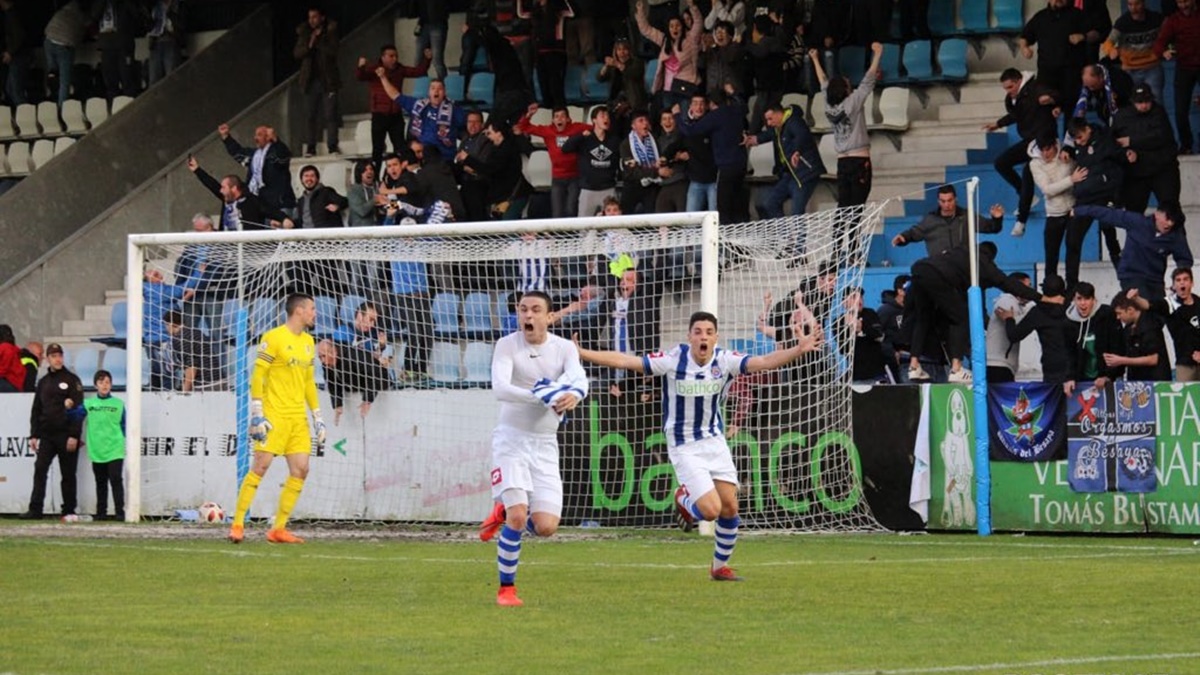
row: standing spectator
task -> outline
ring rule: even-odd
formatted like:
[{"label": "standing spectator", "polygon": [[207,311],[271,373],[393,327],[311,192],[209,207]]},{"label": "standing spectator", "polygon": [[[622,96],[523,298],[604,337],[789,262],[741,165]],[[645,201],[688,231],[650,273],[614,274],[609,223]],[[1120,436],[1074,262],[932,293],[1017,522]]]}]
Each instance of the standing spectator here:
[{"label": "standing spectator", "polygon": [[[791,201],[790,215],[795,216],[803,215],[807,210],[807,205],[822,175],[826,170],[817,147],[816,141],[805,120],[804,111],[798,106],[772,105],[764,113],[766,127],[756,135],[746,136],[746,144],[752,147],[760,143],[771,142],[773,147],[775,183],[757,206],[760,218],[779,218],[784,216],[784,203]],[[805,233],[800,229],[798,241],[787,243],[794,257],[803,254],[805,247]]]},{"label": "standing spectator", "polygon": [[[661,345],[661,290],[653,272],[647,273],[631,268],[622,272],[618,284],[605,306],[605,312],[609,317],[610,350],[626,354],[639,354],[650,353],[659,349]],[[619,399],[629,387],[625,386],[626,372],[615,368],[609,375],[609,394]]]},{"label": "standing spectator", "polygon": [[248,191],[244,182],[236,175],[227,175],[218,181],[201,168],[194,156],[189,156],[187,163],[188,168],[207,189],[222,201],[222,214],[219,228],[224,231],[251,229],[293,228],[295,225],[293,220],[281,211],[266,204],[256,196]]},{"label": "standing spectator", "polygon": [[445,62],[445,52],[448,30],[450,3],[445,0],[418,0],[416,4],[418,15],[418,25],[415,60],[426,58],[426,54],[430,55],[434,72],[437,78],[444,81],[447,76],[447,68]]},{"label": "standing spectator", "polygon": [[[490,141],[484,131],[484,115],[479,111],[473,110],[467,113],[465,127],[465,135],[461,141],[454,161],[462,201],[465,209],[465,220],[469,222],[481,222],[489,219],[487,198],[488,180],[464,163],[467,158],[472,157],[478,162],[486,163],[489,156],[496,146]],[[552,177],[555,167],[553,161],[554,153],[559,150],[557,142],[552,146],[547,142],[547,150],[551,153],[552,163]],[[575,199],[577,203],[578,186],[576,185]],[[554,199],[553,184],[552,186],[552,210]]]},{"label": "standing spectator", "polygon": [[[745,98],[746,90],[745,76],[746,62],[746,53],[740,41],[734,41],[735,31],[740,37],[740,31],[736,31],[734,25],[727,21],[718,21],[712,31],[712,45],[707,47],[703,53],[705,92],[710,95],[720,91],[739,98]],[[713,13],[717,12],[721,5],[719,0],[714,4]],[[739,0],[736,6],[741,7],[743,3]],[[734,0],[724,0],[729,3]]]},{"label": "standing spectator", "polygon": [[[1075,183],[1074,194],[1077,205],[1105,205],[1118,201],[1127,161],[1127,152],[1117,143],[1109,128],[1089,123],[1082,117],[1075,117],[1067,125],[1067,132],[1074,142],[1072,155],[1077,166],[1087,170],[1082,181]],[[1101,233],[1114,266],[1119,269],[1122,248],[1114,228],[1101,223]]]},{"label": "standing spectator", "polygon": [[881,320],[875,310],[863,306],[862,288],[847,288],[843,303],[845,311],[843,317],[853,338],[852,344],[848,346],[853,358],[851,378],[855,384],[877,384],[886,381],[887,376],[885,359],[882,344],[884,336]]},{"label": "standing spectator", "polygon": [[633,52],[627,39],[620,36],[614,43],[611,56],[605,57],[604,64],[598,72],[597,81],[610,83],[607,104],[612,119],[614,133],[621,135],[627,130],[631,122],[630,115],[633,110],[646,109],[649,103],[645,83],[645,62]]},{"label": "standing spectator", "polygon": [[0,0],[0,62],[8,71],[4,82],[3,91],[9,105],[14,107],[27,102],[26,93],[28,76],[33,59],[33,44],[30,35],[16,9],[15,0]]},{"label": "standing spectator", "polygon": [[1096,304],[1094,285],[1087,282],[1080,282],[1076,285],[1072,305],[1067,311],[1069,335],[1074,334],[1074,341],[1071,378],[1066,384],[1065,391],[1069,396],[1078,384],[1102,389],[1110,382],[1120,376],[1122,370],[1106,365],[1102,355],[1109,352],[1117,353],[1122,350],[1122,339],[1121,327],[1111,307],[1105,304]]},{"label": "standing spectator", "polygon": [[1121,353],[1105,352],[1102,357],[1107,366],[1123,371],[1127,380],[1138,381],[1171,381],[1171,370],[1161,322],[1155,315],[1142,309],[1145,300],[1129,296],[1123,291],[1115,297],[1112,306],[1116,316],[1123,326],[1124,349]]},{"label": "standing spectator", "polygon": [[[447,220],[464,221],[466,213],[453,165],[444,159],[440,152],[432,151],[426,152],[425,146],[419,140],[409,139],[409,148],[414,159],[407,167],[408,171],[415,175],[416,194],[413,195],[416,205],[425,208],[432,206],[434,202],[442,201],[449,210],[445,215]],[[515,173],[521,174],[519,165]]]},{"label": "standing spectator", "polygon": [[359,160],[354,167],[353,183],[348,187],[347,200],[348,225],[352,227],[359,226],[370,226],[379,224],[379,214],[378,209],[382,200],[378,199],[379,194],[376,182],[376,172],[372,161]]},{"label": "standing spectator", "polygon": [[1052,90],[1067,94],[1078,91],[1080,69],[1087,63],[1086,32],[1087,16],[1068,0],[1048,0],[1047,6],[1039,11],[1027,21],[1018,41],[1022,56],[1027,59],[1033,58],[1033,46],[1037,46],[1037,74],[1040,81]]},{"label": "standing spectator", "polygon": [[787,33],[780,16],[775,13],[755,17],[749,42],[746,46],[750,68],[753,77],[756,96],[750,119],[750,133],[756,133],[761,130],[766,109],[772,106],[780,105],[787,86],[787,74],[784,63],[788,60],[788,48],[791,36]]},{"label": "standing spectator", "polygon": [[619,159],[620,139],[610,132],[611,120],[606,106],[595,106],[591,113],[591,129],[569,138],[560,146],[563,152],[576,154],[580,178],[579,217],[593,216],[606,198],[614,196]]},{"label": "standing spectator", "polygon": [[135,59],[135,40],[139,23],[139,8],[135,0],[96,0],[92,6],[92,21],[98,25],[97,44],[101,52],[101,69],[109,105],[117,95],[136,96],[140,81],[140,70]]},{"label": "standing spectator", "polygon": [[76,476],[79,441],[81,437],[83,414],[83,386],[78,377],[64,366],[63,348],[57,342],[47,345],[48,372],[39,380],[32,404],[30,426],[30,446],[36,453],[33,484],[28,511],[20,516],[25,519],[40,519],[43,513],[48,473],[51,465],[57,457],[61,479],[62,501],[62,516],[74,514],[77,505]]},{"label": "standing spectator", "polygon": [[47,69],[47,79],[52,95],[57,88],[57,103],[60,109],[65,101],[70,97],[75,50],[82,42],[86,29],[88,18],[79,0],[70,0],[55,12],[44,30],[45,38],[43,46]]},{"label": "standing spectator", "polygon": [[[1034,181],[1028,169],[1029,154],[1028,147],[1031,142],[1048,132],[1057,133],[1057,116],[1061,111],[1056,92],[1050,91],[1033,76],[1026,82],[1021,72],[1014,68],[1009,68],[1002,73],[1000,79],[1006,95],[1004,102],[1007,113],[995,122],[984,125],[985,130],[994,131],[1016,123],[1019,140],[998,156],[994,163],[996,171],[1018,192],[1019,198],[1016,222],[1012,231],[1013,236],[1023,236],[1033,199]],[[1028,164],[1021,177],[1016,174],[1015,167],[1020,164]]]},{"label": "standing spectator", "polygon": [[290,163],[292,156],[287,145],[277,139],[274,128],[264,125],[256,127],[254,135],[254,148],[242,146],[231,136],[229,124],[220,124],[218,128],[218,133],[228,153],[239,164],[246,167],[247,173],[245,181],[250,193],[259,197],[267,207],[287,212],[294,208],[296,204],[291,182]]},{"label": "standing spectator", "polygon": [[169,338],[169,346],[164,355],[169,365],[166,371],[166,384],[171,388],[184,392],[200,391],[212,388],[224,380],[220,367],[220,358],[217,352],[221,344],[210,334],[206,334],[198,327],[185,325],[182,314],[174,309],[164,313],[163,319]]},{"label": "standing spectator", "polygon": [[324,339],[317,343],[317,357],[322,366],[327,390],[334,413],[335,426],[339,425],[343,412],[345,395],[356,392],[362,394],[359,409],[360,418],[365,419],[379,392],[390,384],[387,369],[374,359],[364,355],[362,351],[351,348],[341,352],[336,344],[330,339]]},{"label": "standing spectator", "polygon": [[489,207],[489,213],[494,219],[503,220],[520,219],[528,194],[518,194],[524,181],[521,170],[522,164],[521,152],[516,139],[512,137],[510,132],[495,122],[488,122],[484,128],[484,133],[494,147],[485,162],[469,156],[463,158],[463,166],[472,170],[487,181],[486,203]]},{"label": "standing spectator", "polygon": [[326,228],[343,226],[341,211],[348,207],[348,201],[334,189],[321,183],[319,170],[313,165],[306,165],[299,171],[303,191],[297,203],[297,225],[302,228]]},{"label": "standing spectator", "polygon": [[446,91],[444,82],[440,80],[430,80],[428,97],[420,99],[402,94],[387,77],[387,72],[381,67],[376,70],[376,74],[388,96],[392,97],[393,101],[410,115],[409,130],[409,139],[418,140],[427,147],[435,148],[445,159],[452,160],[456,152],[456,140],[465,124],[465,110],[446,99]]},{"label": "standing spectator", "polygon": [[111,485],[115,521],[125,521],[125,510],[123,469],[125,453],[125,406],[122,400],[112,396],[112,374],[106,370],[101,369],[96,371],[94,378],[97,396],[84,399],[84,407],[86,411],[85,442],[96,485],[96,520],[107,520],[108,492]]},{"label": "standing spectator", "polygon": [[1200,10],[1197,6],[1197,0],[1177,0],[1177,12],[1166,17],[1153,48],[1155,55],[1164,60],[1176,62],[1174,83],[1175,119],[1180,145],[1180,154],[1187,155],[1192,153],[1194,137],[1189,118],[1194,89],[1200,80]]},{"label": "standing spectator", "polygon": [[[1007,312],[1019,324],[1033,305],[1028,300],[1014,296],[1010,293],[1002,293],[994,300],[993,307],[994,319],[987,322],[985,336],[986,348],[987,380],[989,384],[998,383],[1013,382],[1018,371],[1020,358],[1020,341],[1011,341],[1007,333],[1004,319],[1000,318],[1003,312]],[[1028,274],[1021,272],[1012,272],[1009,277],[1027,286],[1031,286],[1031,281]]]},{"label": "standing spectator", "polygon": [[881,345],[892,382],[897,383],[906,382],[907,371],[899,366],[909,359],[902,340],[900,322],[906,301],[907,287],[911,279],[910,275],[899,275],[894,278],[891,290],[882,292],[881,304],[877,312],[883,332],[883,340]]},{"label": "standing spectator", "polygon": [[573,121],[567,108],[561,106],[552,110],[552,125],[533,125],[530,121],[530,117],[536,110],[535,104],[517,123],[517,129],[528,136],[541,138],[544,142],[551,161],[551,213],[553,218],[572,217],[579,213],[578,209],[580,184],[578,158],[575,154],[562,151],[562,145],[572,136],[581,134],[591,128],[586,123]]},{"label": "standing spectator", "polygon": [[1163,15],[1146,7],[1146,0],[1126,0],[1127,11],[1116,20],[1110,38],[1103,44],[1103,50],[1111,59],[1119,59],[1121,69],[1129,75],[1135,85],[1145,85],[1149,87],[1156,100],[1163,101],[1164,73],[1161,61],[1153,48],[1164,20]]},{"label": "standing spectator", "polygon": [[1057,275],[1060,249],[1065,235],[1066,239],[1066,281],[1068,289],[1074,289],[1079,280],[1079,271],[1083,242],[1091,220],[1071,217],[1071,210],[1075,204],[1074,186],[1086,179],[1088,172],[1086,168],[1076,168],[1074,161],[1065,153],[1061,152],[1055,131],[1051,129],[1041,133],[1036,144],[1031,143],[1028,151],[1030,159],[1027,171],[1043,194],[1046,217],[1044,232],[1044,255],[1046,275]]},{"label": "standing spectator", "polygon": [[1151,192],[1159,203],[1178,202],[1181,195],[1181,177],[1175,140],[1166,111],[1154,98],[1148,85],[1140,85],[1133,91],[1133,105],[1118,111],[1112,127],[1112,133],[1118,144],[1125,148],[1128,165],[1121,188],[1119,201],[1127,210],[1137,213],[1145,212]]},{"label": "standing spectator", "polygon": [[297,40],[293,52],[294,57],[300,64],[298,82],[301,91],[304,95],[307,126],[307,137],[303,155],[309,157],[316,153],[321,123],[325,125],[327,150],[331,154],[339,154],[338,139],[339,118],[338,105],[338,91],[341,85],[338,70],[339,31],[337,22],[328,18],[320,8],[310,7],[307,11],[307,20],[296,27]]},{"label": "standing spectator", "polygon": [[21,391],[27,393],[34,393],[36,390],[36,382],[38,373],[43,356],[43,347],[41,342],[35,341],[30,341],[20,351],[21,361],[25,369],[25,377]]},{"label": "standing spectator", "polygon": [[1149,301],[1162,299],[1164,295],[1163,281],[1166,270],[1166,258],[1171,255],[1177,267],[1192,268],[1193,260],[1184,226],[1186,220],[1179,203],[1163,203],[1151,216],[1100,206],[1075,206],[1074,215],[1097,219],[1102,224],[1126,230],[1126,248],[1116,272],[1123,290],[1137,289],[1142,297]]},{"label": "standing spectator", "polygon": [[[893,246],[904,246],[915,241],[925,241],[927,256],[934,256],[954,248],[967,246],[969,227],[966,209],[958,206],[955,186],[947,184],[939,187],[937,192],[938,209],[925,215],[918,224],[895,236],[892,241]],[[1004,208],[997,203],[991,207],[989,219],[978,216],[979,232],[985,234],[993,234],[1001,231]]]},{"label": "standing spectator", "polygon": [[1008,339],[1015,345],[1033,332],[1037,333],[1041,349],[1042,382],[1065,385],[1072,377],[1071,360],[1071,349],[1074,345],[1070,322],[1067,318],[1064,305],[1066,288],[1063,278],[1056,276],[1046,276],[1042,284],[1042,299],[1033,305],[1019,322],[1015,319],[1015,313],[1010,309],[997,308],[995,312],[997,320],[1003,322]]},{"label": "standing spectator", "polygon": [[[182,307],[189,326],[199,326],[202,322],[207,324],[210,331],[219,335],[222,330],[222,309],[224,301],[236,292],[236,277],[233,266],[219,257],[215,249],[206,244],[194,243],[185,245],[175,264],[174,271],[175,285],[169,288],[192,287],[196,293],[189,299],[183,299]],[[206,214],[198,213],[193,216],[191,223],[194,233],[210,233],[214,231],[213,220]],[[167,296],[175,291],[167,291],[165,285],[158,301],[165,313]],[[157,287],[147,284],[153,293]]]},{"label": "standing spectator", "polygon": [[1150,311],[1166,324],[1172,338],[1175,357],[1175,379],[1179,382],[1193,382],[1200,381],[1200,298],[1192,293],[1194,281],[1191,269],[1185,268],[1176,268],[1172,273],[1172,284],[1173,296],[1171,300],[1164,299],[1149,302],[1137,295],[1133,298],[1142,311]]},{"label": "standing spectator", "polygon": [[[814,49],[810,54],[819,82],[827,100],[826,115],[833,127],[834,144],[838,159],[837,174],[837,207],[842,208],[865,204],[869,196],[872,183],[872,170],[870,158],[870,145],[864,111],[864,106],[871,94],[878,77],[883,48],[881,42],[870,45],[873,53],[871,64],[859,85],[852,89],[850,81],[844,77],[827,78],[819,60],[819,55]],[[844,251],[849,245],[848,240],[850,227],[846,227],[839,245]]]},{"label": "standing spectator", "polygon": [[542,95],[542,105],[550,109],[566,106],[565,85],[567,55],[564,26],[567,19],[576,15],[569,0],[517,0],[518,16],[530,20],[534,43],[536,72]]},{"label": "standing spectator", "polygon": [[[168,311],[180,309],[180,303],[190,301],[195,295],[194,288],[200,284],[201,277],[197,276],[184,279],[178,284],[165,284],[162,271],[150,267],[145,273],[142,287],[143,301],[143,343],[147,360],[150,365],[150,389],[159,391],[170,389],[170,380],[166,366],[170,359],[163,351],[167,348],[170,335],[163,317]],[[217,320],[215,311],[206,311],[201,315],[206,319]],[[219,332],[220,326],[214,325],[209,328]],[[199,317],[194,317],[195,323],[199,324]]]},{"label": "standing spectator", "polygon": [[[529,90],[533,91],[533,78],[535,59],[531,25],[527,18],[520,17],[517,0],[493,0],[492,25],[499,36],[509,43],[518,59],[525,83]],[[486,31],[483,36],[485,46],[489,40]],[[492,54],[489,49],[489,59]]]},{"label": "standing spectator", "polygon": [[182,59],[182,48],[185,35],[181,7],[181,0],[155,0],[151,12],[150,29],[147,35],[150,49],[148,68],[148,81],[151,86],[178,67]]},{"label": "standing spectator", "polygon": [[931,36],[929,25],[929,0],[898,0],[901,42],[906,42],[916,39],[928,40]]},{"label": "standing spectator", "polygon": [[[580,66],[587,72],[596,61],[596,28],[595,23],[596,5],[602,0],[573,0],[571,4],[574,10],[574,16],[566,21],[564,28],[568,64]],[[587,78],[581,78],[581,93],[584,99],[592,100],[593,92],[589,91]]]},{"label": "standing spectator", "polygon": [[19,348],[16,343],[12,328],[6,324],[0,324],[0,393],[18,393],[23,391],[26,377],[26,369],[22,361]]},{"label": "standing spectator", "polygon": [[367,83],[369,94],[369,109],[371,117],[372,164],[379,170],[386,147],[386,141],[390,140],[393,151],[401,147],[405,132],[404,111],[384,89],[376,72],[382,68],[387,79],[397,91],[402,91],[405,77],[422,77],[429,71],[432,55],[429,49],[424,50],[420,63],[414,67],[405,66],[399,63],[396,45],[388,44],[381,47],[378,61],[372,66],[365,57],[360,57],[357,64],[356,77],[359,81]]},{"label": "standing spectator", "polygon": [[1113,25],[1109,11],[1107,0],[1072,0],[1074,6],[1082,11],[1084,15],[1084,40],[1085,62],[1089,64],[1098,63],[1100,56],[1100,47],[1104,40],[1110,35]]},{"label": "standing spectator", "polygon": [[621,141],[620,149],[623,183],[621,198],[622,213],[631,215],[642,213],[653,213],[662,174],[668,171],[661,157],[655,140],[651,132],[648,112],[644,111],[635,111],[632,118],[632,129],[626,138]]},{"label": "standing spectator", "polygon": [[687,211],[687,195],[689,187],[684,167],[687,155],[683,138],[677,127],[675,115],[668,109],[660,114],[660,133],[656,139],[660,154],[664,161],[666,172],[660,175],[662,180],[654,212],[663,213]]},{"label": "standing spectator", "polygon": [[748,192],[745,180],[748,155],[743,144],[747,111],[744,104],[730,100],[722,91],[709,98],[708,110],[698,117],[693,117],[692,111],[699,108],[689,107],[689,115],[680,119],[680,131],[685,137],[698,136],[708,136],[711,140],[712,153],[717,170],[716,200],[721,222],[732,223],[749,221]]},{"label": "standing spectator", "polygon": [[660,109],[668,109],[687,100],[691,95],[700,91],[700,79],[697,71],[703,20],[700,10],[693,4],[688,7],[694,22],[691,29],[685,33],[683,19],[677,15],[668,19],[666,33],[651,25],[645,0],[637,0],[635,7],[635,17],[639,31],[644,38],[659,47],[658,63],[650,93],[658,98]]},{"label": "standing spectator", "polygon": [[[688,182],[686,210],[690,212],[717,210],[717,180],[718,172],[713,153],[711,136],[705,135],[687,135],[680,131],[683,141],[684,172]],[[681,127],[685,115],[690,119],[699,119],[709,112],[709,98],[702,94],[696,94],[691,97],[687,111],[676,114],[677,129]]]},{"label": "standing spectator", "polygon": [[1097,64],[1092,64],[1083,67],[1081,71],[1081,85],[1073,112],[1073,117],[1082,118],[1092,112],[1104,126],[1110,126],[1119,110],[1128,107],[1134,86],[1131,78],[1119,68],[1110,68]]}]

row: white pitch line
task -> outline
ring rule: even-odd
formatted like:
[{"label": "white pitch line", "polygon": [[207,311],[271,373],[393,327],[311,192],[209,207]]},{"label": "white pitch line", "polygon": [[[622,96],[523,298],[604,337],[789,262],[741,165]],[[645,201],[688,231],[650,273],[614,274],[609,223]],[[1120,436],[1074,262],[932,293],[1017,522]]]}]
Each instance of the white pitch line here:
[{"label": "white pitch line", "polygon": [[878,669],[798,673],[793,675],[909,675],[968,672],[983,672],[997,670],[1020,670],[1028,668],[1137,662],[1151,662],[1196,659],[1200,659],[1200,652],[1186,652],[1180,653],[1115,655],[1111,656],[1068,658],[1021,662],[965,665],[937,666],[922,668]]},{"label": "white pitch line", "polygon": [[[1050,560],[1091,560],[1183,555],[1197,555],[1200,551],[1190,549],[1156,549],[1139,551],[1070,555],[1042,556],[973,556],[864,560],[792,560],[753,562],[748,564],[755,567],[808,567],[832,565],[892,565],[989,562],[995,561],[1012,562],[1044,562]],[[212,549],[171,546],[124,544],[58,540],[39,542],[44,544],[66,547],[99,548],[117,548],[189,554],[206,553],[236,557],[255,557],[274,558],[289,557],[282,553],[261,551],[231,546]],[[376,562],[383,561],[439,564],[456,563],[479,564],[479,558],[438,558],[403,556],[371,556],[338,554],[300,553],[296,557],[318,560],[332,560],[354,562]],[[522,562],[527,565],[590,568],[629,569],[692,569],[696,565],[664,563],[629,563],[571,562],[530,560]]]}]

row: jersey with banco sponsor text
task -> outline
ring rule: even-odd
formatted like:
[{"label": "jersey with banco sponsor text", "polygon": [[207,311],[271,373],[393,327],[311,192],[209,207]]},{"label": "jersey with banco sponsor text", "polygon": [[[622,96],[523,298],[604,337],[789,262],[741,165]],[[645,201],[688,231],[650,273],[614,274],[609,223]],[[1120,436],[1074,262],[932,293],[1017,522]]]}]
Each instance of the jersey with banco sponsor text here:
[{"label": "jersey with banco sponsor text", "polygon": [[705,365],[698,364],[692,359],[690,345],[682,344],[668,352],[657,352],[643,356],[643,369],[646,375],[661,375],[665,380],[662,403],[663,429],[669,447],[676,447],[707,438],[724,436],[724,423],[721,411],[730,385],[735,377],[745,373],[750,356],[716,347],[712,359]]}]

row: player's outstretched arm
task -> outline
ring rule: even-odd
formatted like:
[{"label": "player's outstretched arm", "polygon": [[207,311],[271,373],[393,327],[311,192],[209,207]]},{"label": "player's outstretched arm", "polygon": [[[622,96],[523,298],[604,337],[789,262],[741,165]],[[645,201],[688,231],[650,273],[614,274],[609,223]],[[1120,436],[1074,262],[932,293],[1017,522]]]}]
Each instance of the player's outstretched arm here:
[{"label": "player's outstretched arm", "polygon": [[765,355],[751,357],[746,364],[746,372],[752,373],[779,368],[806,353],[820,349],[823,344],[823,335],[818,329],[800,336],[796,344],[788,348],[775,351]]},{"label": "player's outstretched arm", "polygon": [[573,337],[581,359],[584,361],[598,365],[632,371],[641,373],[645,373],[642,357],[613,351],[593,350],[583,348],[579,343],[577,333]]}]

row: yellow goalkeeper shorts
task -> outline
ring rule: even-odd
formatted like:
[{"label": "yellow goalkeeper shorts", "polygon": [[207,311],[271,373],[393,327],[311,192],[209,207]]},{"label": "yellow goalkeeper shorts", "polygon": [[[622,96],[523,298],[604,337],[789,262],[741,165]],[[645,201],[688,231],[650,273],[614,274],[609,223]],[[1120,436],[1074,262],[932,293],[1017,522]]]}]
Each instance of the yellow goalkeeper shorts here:
[{"label": "yellow goalkeeper shorts", "polygon": [[255,451],[267,452],[274,455],[307,454],[311,452],[312,446],[312,439],[307,417],[273,417],[266,415],[273,428],[268,432],[266,441],[261,443],[255,442]]}]

